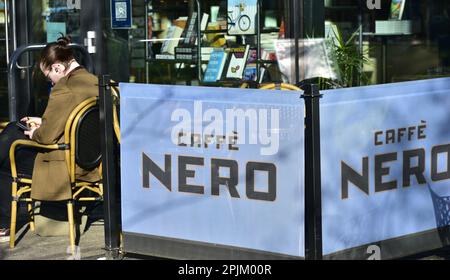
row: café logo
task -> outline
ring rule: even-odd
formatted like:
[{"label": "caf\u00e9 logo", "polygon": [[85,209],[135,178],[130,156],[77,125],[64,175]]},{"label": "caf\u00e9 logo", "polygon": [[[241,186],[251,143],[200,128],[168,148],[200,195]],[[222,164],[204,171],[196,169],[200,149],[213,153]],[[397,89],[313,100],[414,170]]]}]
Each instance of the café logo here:
[{"label": "caf\u00e9 logo", "polygon": [[[341,199],[349,199],[349,184],[351,183],[358,189],[367,195],[371,193],[377,193],[385,191],[393,191],[400,187],[407,188],[412,186],[414,181],[419,185],[423,185],[427,184],[426,176],[430,178],[432,182],[436,182],[450,179],[450,143],[443,144],[439,144],[428,147],[424,143],[427,139],[427,122],[422,120],[419,124],[413,126],[391,129],[374,131],[373,136],[373,144],[375,148],[384,146],[393,147],[393,150],[387,153],[383,153],[377,154],[372,157],[366,156],[362,157],[360,166],[356,168],[341,160]],[[405,143],[416,143],[417,147],[401,151],[396,151],[394,147],[399,144]],[[392,170],[395,166],[399,166],[401,171],[399,174],[393,174]],[[369,170],[372,169],[374,174],[373,178],[369,178]],[[372,192],[370,189],[371,181],[374,185]]]}]

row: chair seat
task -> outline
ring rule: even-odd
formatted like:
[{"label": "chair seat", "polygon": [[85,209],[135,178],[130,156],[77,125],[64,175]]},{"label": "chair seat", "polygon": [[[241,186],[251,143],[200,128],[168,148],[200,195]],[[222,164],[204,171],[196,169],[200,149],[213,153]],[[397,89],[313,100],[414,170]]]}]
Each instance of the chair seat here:
[{"label": "chair seat", "polygon": [[19,178],[32,179],[32,175],[20,173],[20,172],[19,170],[18,176]]},{"label": "chair seat", "polygon": [[[4,178],[12,179],[11,174],[10,172],[2,171],[0,171],[0,176],[2,176]],[[32,177],[33,176],[23,173],[22,174],[19,170],[18,175],[19,178],[31,179]]]}]

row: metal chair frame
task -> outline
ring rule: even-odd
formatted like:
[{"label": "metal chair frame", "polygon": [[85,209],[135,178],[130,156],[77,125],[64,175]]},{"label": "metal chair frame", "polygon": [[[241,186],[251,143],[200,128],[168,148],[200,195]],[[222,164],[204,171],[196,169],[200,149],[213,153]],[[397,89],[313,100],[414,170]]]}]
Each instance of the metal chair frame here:
[{"label": "metal chair frame", "polygon": [[259,88],[259,89],[268,90],[278,89],[285,90],[295,90],[302,91],[302,89],[294,85],[285,83],[275,84],[277,83],[271,83],[269,84],[264,85],[260,87]]},{"label": "metal chair frame", "polygon": [[[26,202],[28,207],[28,211],[30,215],[30,228],[33,232],[35,229],[32,200],[29,196],[24,198],[24,195],[31,192],[32,184],[32,179],[20,177],[17,171],[15,155],[15,151],[18,146],[26,146],[49,150],[65,150],[65,159],[69,172],[72,194],[72,198],[67,201],[67,206],[69,225],[69,232],[70,244],[73,252],[75,245],[74,201],[97,201],[103,199],[103,186],[101,180],[93,183],[88,182],[78,181],[75,175],[76,164],[75,157],[75,142],[78,124],[83,115],[90,109],[98,104],[98,97],[92,97],[79,104],[72,112],[66,122],[63,144],[43,145],[30,140],[18,140],[13,143],[10,149],[9,153],[11,165],[12,187],[11,222],[10,231],[10,249],[15,247],[16,223],[18,202]],[[96,195],[94,196],[83,196],[82,194],[87,189]],[[102,173],[101,162],[99,166],[100,178]]]}]

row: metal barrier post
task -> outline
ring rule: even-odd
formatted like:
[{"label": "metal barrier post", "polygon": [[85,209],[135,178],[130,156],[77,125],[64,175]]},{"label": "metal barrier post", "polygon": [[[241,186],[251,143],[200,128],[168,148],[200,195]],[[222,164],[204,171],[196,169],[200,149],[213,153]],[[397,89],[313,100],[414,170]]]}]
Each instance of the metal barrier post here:
[{"label": "metal barrier post", "polygon": [[305,195],[304,197],[305,201],[304,205],[305,209],[305,258],[308,260],[319,260],[323,258],[322,245],[322,222],[321,199],[321,187],[320,144],[320,122],[319,101],[322,96],[317,85],[313,84],[307,84],[302,87],[305,93],[301,96],[305,101],[305,108],[306,112],[305,125]]},{"label": "metal barrier post", "polygon": [[116,186],[117,186],[116,177],[117,164],[114,156],[114,152],[113,116],[113,106],[111,92],[110,75],[99,75],[99,94],[100,116],[101,138],[102,154],[103,182],[104,214],[105,246],[106,252],[106,257],[109,259],[113,259],[118,258],[120,245],[120,229],[119,210],[116,201],[117,201]]}]

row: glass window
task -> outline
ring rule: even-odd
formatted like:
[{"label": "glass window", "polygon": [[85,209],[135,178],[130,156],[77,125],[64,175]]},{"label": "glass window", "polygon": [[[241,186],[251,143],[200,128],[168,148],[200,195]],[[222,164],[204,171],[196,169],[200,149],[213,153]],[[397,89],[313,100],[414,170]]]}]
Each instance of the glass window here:
[{"label": "glass window", "polygon": [[[129,31],[130,61],[130,81],[149,83],[195,85],[228,86],[238,86],[245,82],[252,83],[268,81],[281,81],[282,77],[276,64],[274,44],[275,40],[284,36],[283,24],[283,16],[284,10],[283,1],[260,0],[260,15],[258,24],[256,0],[229,0],[199,1],[201,7],[197,7],[197,1],[191,0],[158,0],[149,2],[145,5],[144,1],[133,1],[133,28]],[[230,65],[232,57],[237,58],[245,54],[244,61],[238,59],[236,65]],[[201,31],[200,41],[197,37],[197,21],[200,21]],[[197,47],[200,43],[200,59],[198,59]],[[217,69],[213,69],[214,63],[218,64]],[[214,61],[209,63],[212,56]],[[258,56],[258,47],[260,51]]]},{"label": "glass window", "polygon": [[[325,1],[325,9],[326,34],[335,38],[333,30],[337,29],[342,32],[344,39],[348,39],[354,32],[358,33],[354,40],[355,44],[361,49],[367,60],[364,64],[361,82],[367,84],[373,84],[397,82],[450,76],[450,2],[446,0],[381,0],[381,9],[370,9],[366,5],[366,1],[352,0],[336,0],[332,1]],[[361,34],[358,32],[361,25]],[[358,40],[360,34],[362,40]]]},{"label": "glass window", "polygon": [[[82,44],[83,40],[80,31],[80,9],[69,8],[66,0],[49,0],[37,1],[29,0],[30,10],[30,25],[32,29],[30,33],[30,44],[40,44],[55,41],[63,34],[71,37],[73,42]],[[31,52],[33,58],[32,81],[31,94],[34,105],[30,113],[37,115],[42,115],[46,107],[50,90],[50,85],[43,76],[36,64],[39,58],[40,52]],[[80,59],[77,53],[76,54],[77,58]]]}]

